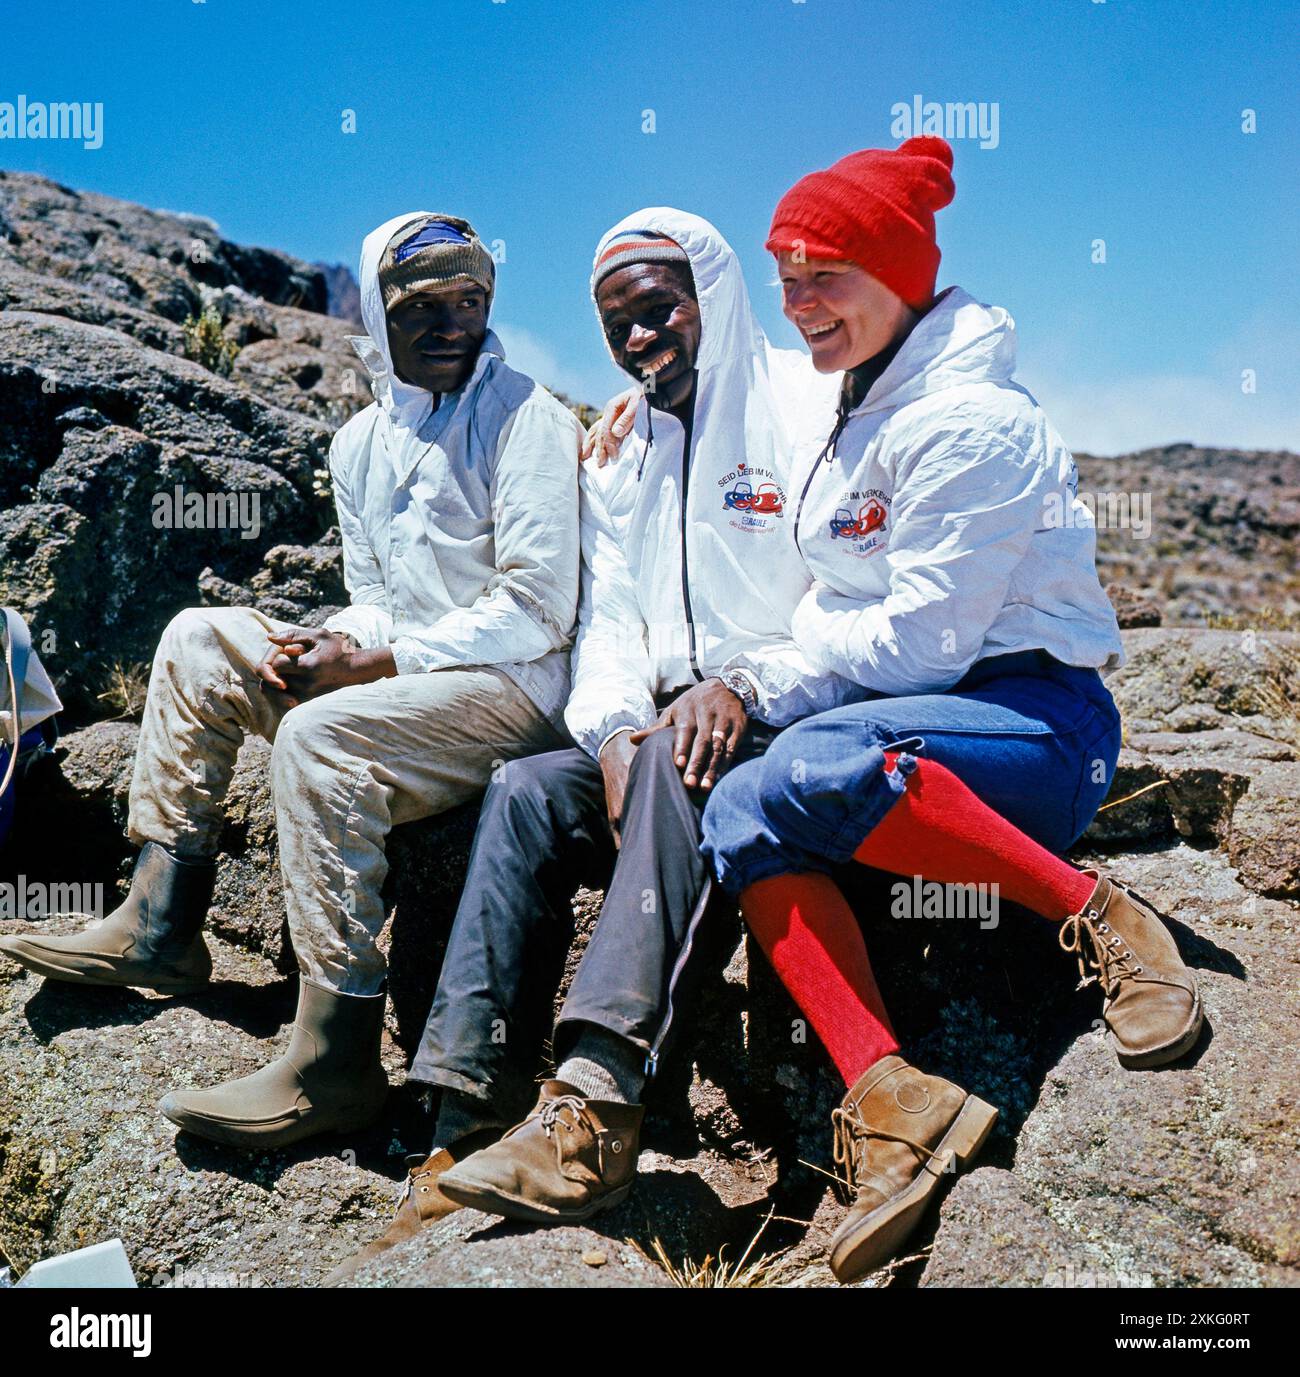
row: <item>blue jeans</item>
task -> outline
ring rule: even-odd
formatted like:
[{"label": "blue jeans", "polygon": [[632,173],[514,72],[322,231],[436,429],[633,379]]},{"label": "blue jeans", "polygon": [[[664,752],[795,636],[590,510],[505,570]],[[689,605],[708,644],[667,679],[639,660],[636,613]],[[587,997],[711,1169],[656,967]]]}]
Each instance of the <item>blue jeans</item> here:
[{"label": "blue jeans", "polygon": [[[703,816],[703,849],[723,887],[733,895],[772,874],[831,870],[847,862],[902,792],[919,754],[945,766],[992,809],[1049,850],[1063,853],[1085,830],[1108,793],[1120,747],[1120,716],[1097,671],[1062,665],[1041,652],[1031,651],[983,659],[953,688],[943,693],[874,698],[810,717],[782,732],[762,757],[734,767],[715,788]],[[901,747],[895,771],[885,769],[884,750]]]}]

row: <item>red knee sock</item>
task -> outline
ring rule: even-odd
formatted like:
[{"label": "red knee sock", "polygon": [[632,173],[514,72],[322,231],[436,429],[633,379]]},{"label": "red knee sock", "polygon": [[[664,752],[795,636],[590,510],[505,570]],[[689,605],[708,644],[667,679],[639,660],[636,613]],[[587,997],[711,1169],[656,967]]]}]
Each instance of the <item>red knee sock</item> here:
[{"label": "red knee sock", "polygon": [[838,887],[827,875],[811,873],[779,875],[758,882],[743,891],[740,900],[743,916],[786,987],[824,1045],[849,1087],[876,1061],[899,1050],[868,959],[865,943],[858,922]]},{"label": "red knee sock", "polygon": [[[985,804],[951,772],[935,761],[920,758],[903,794],[855,852],[856,861],[894,874],[919,875],[938,883],[997,883],[1001,896],[1046,918],[1058,921],[1083,909],[1093,893],[1095,882],[1033,841]],[[888,765],[892,769],[897,756],[887,754]]]}]

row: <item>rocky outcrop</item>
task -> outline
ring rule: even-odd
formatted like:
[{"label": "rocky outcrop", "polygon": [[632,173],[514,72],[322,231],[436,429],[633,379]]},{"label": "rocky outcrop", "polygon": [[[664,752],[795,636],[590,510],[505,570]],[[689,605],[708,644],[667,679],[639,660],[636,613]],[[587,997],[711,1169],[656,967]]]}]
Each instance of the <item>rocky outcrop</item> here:
[{"label": "rocky outcrop", "polygon": [[[1211,1031],[1191,1058],[1157,1073],[1124,1072],[1100,1036],[1096,989],[1074,994],[1076,972],[1046,923],[1004,907],[998,926],[891,920],[886,876],[846,873],[898,1031],[914,1060],[992,1100],[1003,1116],[977,1171],[958,1182],[912,1256],[863,1285],[1293,1285],[1300,1247],[1295,1098],[1288,1039],[1297,1011],[1295,909],[1294,885],[1300,842],[1282,798],[1300,765],[1287,742],[1242,730],[1225,710],[1199,731],[1170,730],[1184,705],[1162,687],[1165,676],[1219,663],[1225,643],[1215,632],[1126,632],[1131,667],[1112,678],[1119,700],[1150,730],[1131,734],[1111,800],[1076,856],[1114,869],[1174,917],[1179,942],[1201,977]],[[152,1106],[172,1084],[204,1084],[256,1068],[285,1040],[294,996],[262,742],[247,743],[232,786],[212,928],[219,978],[211,992],[188,1001],[45,986],[7,964],[0,971],[0,1229],[17,1261],[120,1234],[144,1283],[311,1284],[385,1224],[405,1153],[425,1149],[430,1121],[402,1076],[425,1016],[473,833],[474,809],[398,829],[392,838],[386,945],[393,974],[385,1056],[394,1089],[385,1117],[356,1141],[310,1143],[288,1153],[247,1155],[181,1139]],[[836,1080],[761,956],[746,948],[735,912],[719,910],[707,930],[693,1020],[654,1091],[636,1193],[587,1229],[529,1230],[465,1211],[359,1274],[358,1285],[665,1285],[656,1245],[676,1267],[713,1258],[766,1258],[763,1285],[831,1285],[823,1251],[842,1209],[826,1187]],[[68,880],[65,829],[76,818],[80,879],[112,886],[125,877],[122,826],[136,728],[120,721],[73,732],[31,778],[17,832],[29,880]],[[581,891],[575,899],[580,951],[600,898]],[[1224,707],[1254,706],[1256,687],[1238,675]],[[1128,802],[1118,801],[1151,781],[1160,786]]]},{"label": "rocky outcrop", "polygon": [[925,1278],[931,1285],[1122,1286],[1294,1286],[1300,1257],[1300,1187],[1295,1170],[1298,1109],[1292,1032],[1300,1006],[1295,983],[1295,908],[1259,898],[1236,879],[1225,856],[1180,846],[1167,852],[1122,858],[1122,873],[1179,922],[1183,949],[1199,972],[1211,1032],[1192,1059],[1153,1074],[1124,1072],[1095,1032],[1078,1037],[1046,1074],[1035,1108],[1021,1130],[1010,1172],[987,1166],[958,1182],[945,1206]]},{"label": "rocky outcrop", "polygon": [[[207,571],[224,584],[240,586],[262,571],[264,557],[275,547],[316,542],[333,519],[329,494],[319,481],[332,431],[370,396],[364,372],[345,338],[352,326],[323,314],[327,288],[320,272],[283,254],[231,244],[206,220],[151,211],[102,196],[74,192],[33,175],[0,173],[0,560],[0,599],[28,616],[48,666],[75,716],[84,721],[102,711],[96,699],[112,669],[149,661],[161,629],[177,610],[200,601],[197,580]],[[206,309],[216,312],[236,353],[229,379],[186,357],[182,323]],[[201,521],[182,506],[197,495],[204,503]]]},{"label": "rocky outcrop", "polygon": [[1300,694],[1300,634],[1250,629],[1200,632],[1163,630],[1135,630],[1124,635],[1128,662],[1107,680],[1122,710],[1128,734],[1156,731],[1195,732],[1228,726],[1297,744]]}]

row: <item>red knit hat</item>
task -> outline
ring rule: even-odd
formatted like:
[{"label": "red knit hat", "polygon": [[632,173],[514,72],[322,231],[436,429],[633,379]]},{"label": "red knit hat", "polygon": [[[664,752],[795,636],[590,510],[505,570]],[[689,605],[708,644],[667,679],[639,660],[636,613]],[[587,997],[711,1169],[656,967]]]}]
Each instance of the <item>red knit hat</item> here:
[{"label": "red knit hat", "polygon": [[952,147],[940,137],[922,136],[909,139],[896,150],[868,149],[847,155],[827,169],[804,176],[782,198],[775,211],[766,248],[773,253],[801,248],[806,257],[854,261],[912,306],[920,306],[932,296],[941,255],[935,239],[934,212],[949,204],[954,196]]}]

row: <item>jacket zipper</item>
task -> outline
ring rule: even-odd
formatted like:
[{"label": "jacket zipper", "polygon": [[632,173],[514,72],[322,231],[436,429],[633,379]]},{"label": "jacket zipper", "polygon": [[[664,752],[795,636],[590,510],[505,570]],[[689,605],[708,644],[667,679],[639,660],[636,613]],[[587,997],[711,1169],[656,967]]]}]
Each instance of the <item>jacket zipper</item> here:
[{"label": "jacket zipper", "polygon": [[684,439],[682,466],[681,521],[681,571],[682,591],[688,641],[689,666],[697,682],[702,682],[704,677],[698,665],[696,640],[689,586],[688,557],[687,552],[689,473],[694,441],[694,417],[692,409],[691,422]]},{"label": "jacket zipper", "polygon": [[701,921],[713,894],[714,888],[712,877],[706,874],[702,890],[690,917],[682,946],[669,978],[664,1019],[647,1052],[645,1068],[647,1079],[652,1079],[657,1072],[659,1056],[672,1025],[674,1016],[674,995],[677,983],[692,955],[694,941]]},{"label": "jacket zipper", "polygon": [[823,461],[832,464],[836,457],[835,447],[847,421],[847,416],[837,416],[837,421],[823,449],[811,467],[798,501],[794,523],[794,542],[798,553],[803,554],[799,541],[799,526],[806,497]]}]

